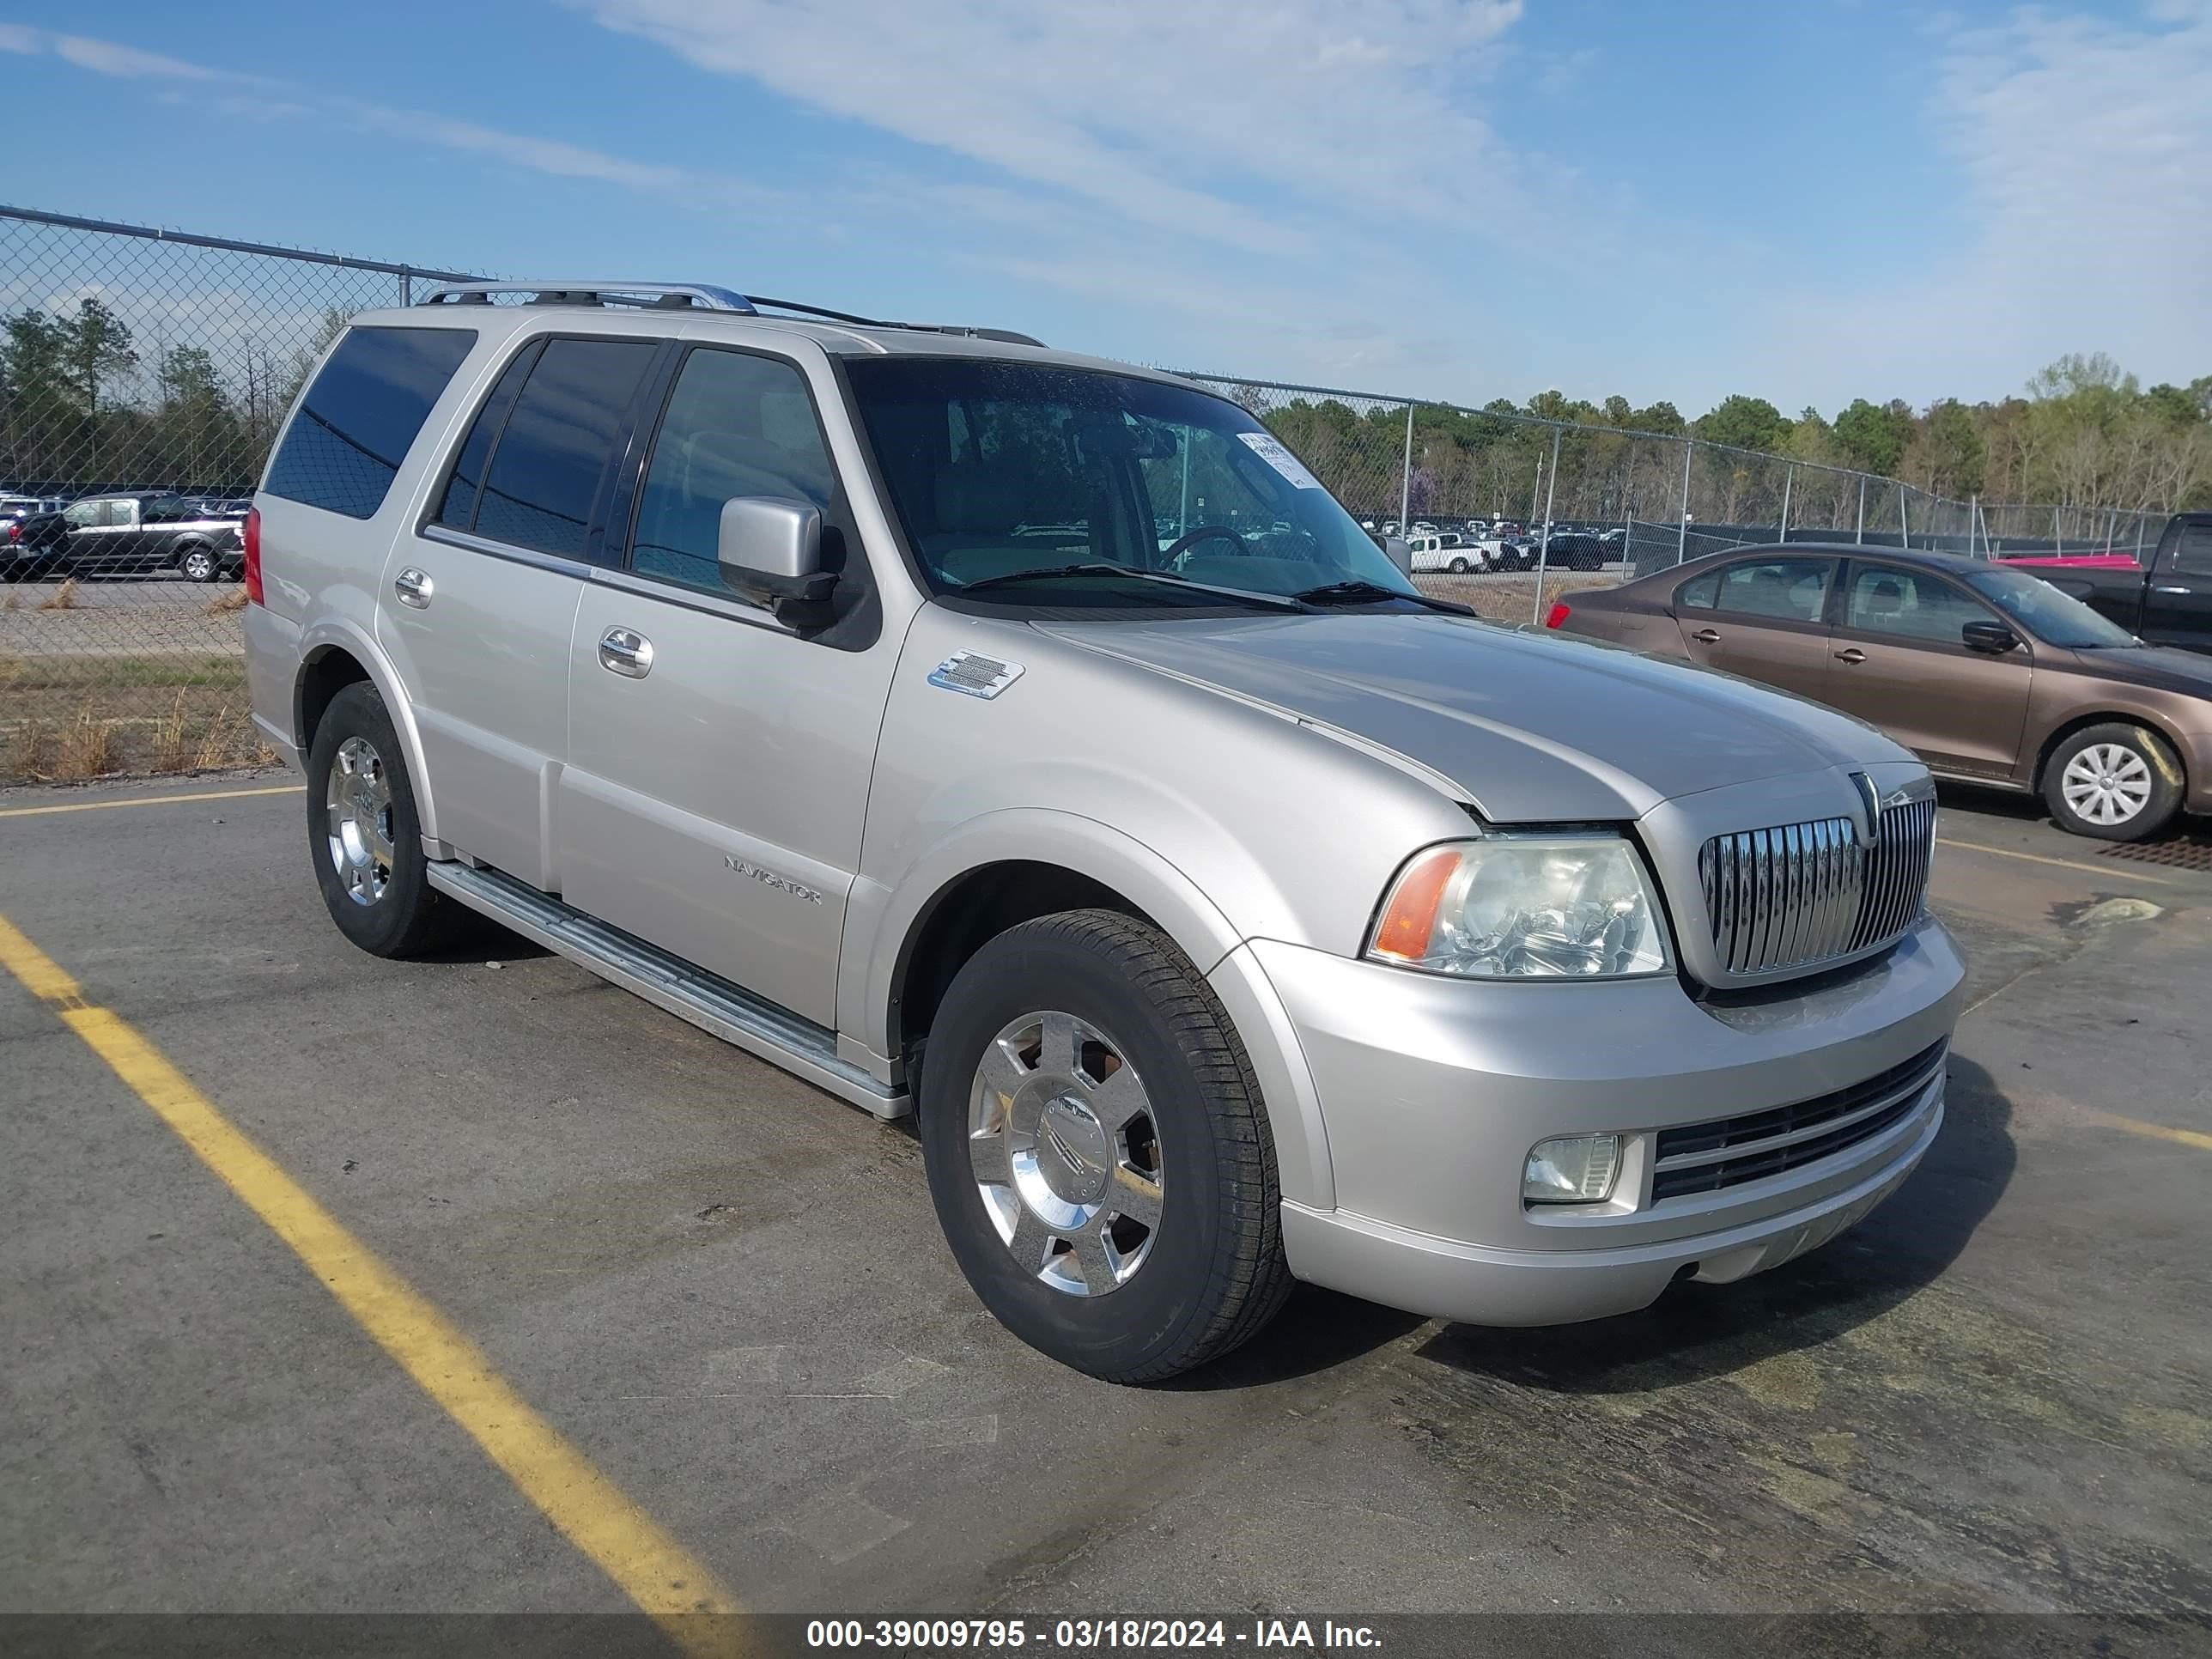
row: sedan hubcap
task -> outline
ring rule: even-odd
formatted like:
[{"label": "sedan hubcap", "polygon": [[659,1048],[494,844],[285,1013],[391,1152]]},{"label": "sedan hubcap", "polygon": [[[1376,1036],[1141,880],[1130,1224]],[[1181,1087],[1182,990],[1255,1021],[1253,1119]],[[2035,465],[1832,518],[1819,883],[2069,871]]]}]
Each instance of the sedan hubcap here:
[{"label": "sedan hubcap", "polygon": [[2069,806],[2087,821],[2106,826],[2124,823],[2140,813],[2148,802],[2153,787],[2149,769],[2141,754],[2123,745],[2100,743],[2084,749],[2069,761],[2061,777],[2062,792]]},{"label": "sedan hubcap", "polygon": [[393,849],[390,779],[386,765],[374,744],[356,735],[342,742],[334,758],[326,787],[326,846],[333,867],[349,897],[357,904],[371,905],[381,899],[391,880]]},{"label": "sedan hubcap", "polygon": [[971,1095],[969,1146],[977,1189],[998,1235],[1024,1272],[1057,1290],[1081,1297],[1105,1294],[1128,1282],[1149,1255],[1162,1215],[1162,1153],[1152,1109],[1142,1082],[1117,1043],[1091,1024],[1063,1012],[1027,1013],[1004,1027],[987,1048],[977,1066]]}]

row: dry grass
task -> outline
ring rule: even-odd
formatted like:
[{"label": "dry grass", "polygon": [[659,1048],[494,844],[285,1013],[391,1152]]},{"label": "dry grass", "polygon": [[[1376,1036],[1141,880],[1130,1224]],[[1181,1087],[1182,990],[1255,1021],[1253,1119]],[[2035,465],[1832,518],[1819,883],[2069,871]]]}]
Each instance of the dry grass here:
[{"label": "dry grass", "polygon": [[12,591],[7,594],[4,601],[0,601],[0,612],[16,612],[21,610],[21,593]]},{"label": "dry grass", "polygon": [[44,780],[51,775],[53,761],[53,744],[51,729],[44,721],[33,720],[24,723],[14,733],[9,748],[6,777],[12,779]]},{"label": "dry grass", "polygon": [[192,765],[195,769],[210,769],[233,761],[236,752],[236,725],[230,704],[225,703],[205,729],[193,754]]},{"label": "dry grass", "polygon": [[103,776],[119,769],[113,726],[86,708],[64,730],[51,775],[65,781]]},{"label": "dry grass", "polygon": [[205,615],[219,615],[243,611],[249,600],[242,585],[208,603],[204,607]]},{"label": "dry grass", "polygon": [[173,772],[186,769],[198,749],[188,741],[186,694],[181,687],[169,709],[156,723],[152,736],[152,765],[155,771]]},{"label": "dry grass", "polygon": [[70,611],[78,608],[80,590],[77,580],[74,576],[64,580],[52,595],[39,603],[37,609],[42,611]]}]

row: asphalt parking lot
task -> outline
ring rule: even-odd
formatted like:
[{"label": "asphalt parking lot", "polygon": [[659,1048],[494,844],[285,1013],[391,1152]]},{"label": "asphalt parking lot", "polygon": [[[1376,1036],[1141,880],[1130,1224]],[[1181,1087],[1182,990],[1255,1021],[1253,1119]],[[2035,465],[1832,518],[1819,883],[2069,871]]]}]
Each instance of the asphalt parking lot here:
[{"label": "asphalt parking lot", "polygon": [[[646,1540],[708,1575],[677,1593],[763,1609],[854,1613],[1959,1610],[2089,1613],[2200,1636],[2212,1626],[2212,1334],[2206,1191],[2212,1183],[2212,874],[2105,855],[1997,797],[1946,797],[1934,901],[1968,948],[1974,975],[1940,1144],[1900,1195],[1835,1245],[1741,1285],[1680,1285],[1644,1315],[1547,1333],[1443,1327],[1311,1291],[1231,1361],[1164,1389],[1120,1389],[1052,1366],[981,1313],[939,1240],[914,1139],[504,934],[437,964],[386,964],[351,950],[321,912],[290,778],[267,774],[0,795],[0,913],[18,939],[0,994],[0,1611],[621,1610],[626,1592],[580,1539]],[[498,1461],[371,1331],[438,1319],[576,1462]],[[179,1138],[195,1094],[269,1163],[229,1181]],[[311,1268],[263,1213],[290,1191],[336,1223]],[[361,1291],[356,1239],[404,1285]]]}]

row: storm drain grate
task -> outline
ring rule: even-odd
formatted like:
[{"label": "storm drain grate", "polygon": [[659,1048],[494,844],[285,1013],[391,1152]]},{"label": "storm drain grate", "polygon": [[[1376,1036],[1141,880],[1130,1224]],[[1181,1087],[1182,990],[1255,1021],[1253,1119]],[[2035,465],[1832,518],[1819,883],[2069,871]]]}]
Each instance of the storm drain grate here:
[{"label": "storm drain grate", "polygon": [[2100,855],[2190,870],[2212,872],[2212,840],[2185,836],[2161,841],[2142,843],[2116,843],[2100,849]]}]

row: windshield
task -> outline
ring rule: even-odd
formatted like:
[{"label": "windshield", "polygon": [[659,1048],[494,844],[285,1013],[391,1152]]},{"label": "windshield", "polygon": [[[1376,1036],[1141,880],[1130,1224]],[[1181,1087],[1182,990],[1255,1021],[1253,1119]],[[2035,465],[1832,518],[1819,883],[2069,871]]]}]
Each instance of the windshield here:
[{"label": "windshield", "polygon": [[1000,362],[894,357],[851,361],[848,379],[897,518],[933,592],[1000,604],[1123,607],[1237,604],[1219,589],[1280,597],[1343,583],[1364,584],[1419,602],[1410,582],[1298,461],[1242,408],[1194,389],[1098,371]]},{"label": "windshield", "polygon": [[2136,645],[2135,636],[2084,603],[2058,590],[2040,578],[2018,571],[1991,568],[1972,572],[1965,577],[1968,584],[2030,635],[2050,644],[2072,648],[2124,647]]}]

